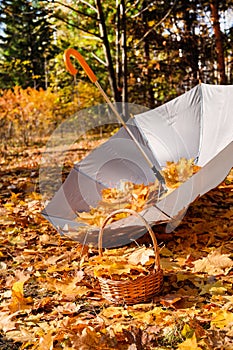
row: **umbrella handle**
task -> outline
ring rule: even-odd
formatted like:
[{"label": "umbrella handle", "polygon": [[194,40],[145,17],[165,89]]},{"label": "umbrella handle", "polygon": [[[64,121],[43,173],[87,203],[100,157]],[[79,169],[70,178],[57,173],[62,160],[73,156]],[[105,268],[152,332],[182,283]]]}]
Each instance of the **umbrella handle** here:
[{"label": "umbrella handle", "polygon": [[92,70],[87,63],[83,57],[79,52],[72,48],[68,48],[64,53],[64,59],[67,70],[73,75],[76,75],[78,71],[73,65],[71,61],[70,57],[73,56],[77,59],[80,64],[91,81],[91,82],[96,83],[97,79],[97,78]]}]

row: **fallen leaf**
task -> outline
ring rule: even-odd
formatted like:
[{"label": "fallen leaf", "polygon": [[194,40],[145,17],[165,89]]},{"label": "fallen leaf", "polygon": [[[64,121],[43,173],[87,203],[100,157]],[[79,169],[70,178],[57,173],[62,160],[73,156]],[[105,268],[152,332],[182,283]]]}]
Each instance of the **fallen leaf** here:
[{"label": "fallen leaf", "polygon": [[24,283],[29,279],[30,275],[22,275],[20,280],[14,283],[12,287],[12,293],[11,302],[9,306],[9,310],[10,308],[11,312],[15,312],[21,310],[23,310],[29,307],[28,305],[32,303],[33,301],[31,297],[24,298]]},{"label": "fallen leaf", "polygon": [[191,338],[193,336],[194,330],[195,329],[193,329],[189,326],[190,325],[186,323],[183,328],[181,332],[181,335],[185,338]]},{"label": "fallen leaf", "polygon": [[52,333],[50,330],[48,333],[40,337],[39,342],[39,343],[36,349],[41,350],[52,350],[54,349],[53,344],[53,338]]},{"label": "fallen leaf", "polygon": [[191,338],[187,338],[185,341],[178,345],[178,349],[181,350],[202,350],[202,348],[198,346],[198,344],[195,333],[194,333]]},{"label": "fallen leaf", "polygon": [[175,304],[183,298],[179,295],[168,294],[168,295],[164,296],[166,297],[161,298],[160,303],[166,307],[170,307],[175,308]]},{"label": "fallen leaf", "polygon": [[208,254],[208,256],[204,258],[197,260],[193,262],[194,266],[193,270],[195,273],[198,272],[204,272],[209,274],[210,275],[220,275],[222,274],[227,275],[232,268],[233,266],[233,261],[229,258],[230,254],[221,254],[219,251],[215,250]]},{"label": "fallen leaf", "polygon": [[213,314],[213,317],[211,321],[211,325],[212,327],[214,326],[218,328],[222,329],[227,326],[231,323],[233,323],[233,313],[226,310],[223,310],[221,309],[217,311]]},{"label": "fallen leaf", "polygon": [[116,318],[120,318],[126,316],[128,316],[128,311],[126,310],[122,307],[118,307],[110,306],[111,307],[104,308],[101,313],[100,315],[105,316],[103,317]]},{"label": "fallen leaf", "polygon": [[51,284],[52,289],[62,294],[62,296],[70,300],[74,300],[77,297],[81,297],[90,292],[90,289],[83,285],[77,285],[78,282],[79,284],[80,278],[79,276],[72,279],[68,279],[65,281],[59,282],[61,281],[53,281]]},{"label": "fallen leaf", "polygon": [[7,332],[16,328],[16,321],[12,321],[12,318],[18,313],[9,314],[9,312],[0,312],[0,329],[4,331],[2,332]]}]

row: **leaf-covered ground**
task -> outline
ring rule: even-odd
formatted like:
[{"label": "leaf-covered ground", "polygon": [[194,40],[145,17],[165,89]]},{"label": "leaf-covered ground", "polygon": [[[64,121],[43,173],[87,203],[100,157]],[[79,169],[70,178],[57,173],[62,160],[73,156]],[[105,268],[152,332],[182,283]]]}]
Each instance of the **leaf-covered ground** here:
[{"label": "leaf-covered ground", "polygon": [[[232,269],[233,247],[233,179],[232,172],[222,184],[193,203],[179,226],[170,234],[166,233],[162,225],[154,227],[160,247],[161,262],[164,272],[164,283],[162,291],[150,303],[114,306],[102,298],[98,282],[90,272],[86,274],[85,265],[95,251],[82,246],[71,240],[61,237],[41,215],[41,198],[38,188],[38,172],[40,160],[40,149],[14,149],[6,151],[0,160],[0,228],[0,265],[1,269],[0,282],[0,349],[28,349],[41,350],[64,349],[68,350],[117,349],[139,350],[144,349],[190,349],[229,350],[233,348],[233,273]],[[146,235],[139,243],[145,243],[150,240]],[[67,171],[72,164],[72,158],[70,154]],[[84,267],[80,271],[80,262]]]}]

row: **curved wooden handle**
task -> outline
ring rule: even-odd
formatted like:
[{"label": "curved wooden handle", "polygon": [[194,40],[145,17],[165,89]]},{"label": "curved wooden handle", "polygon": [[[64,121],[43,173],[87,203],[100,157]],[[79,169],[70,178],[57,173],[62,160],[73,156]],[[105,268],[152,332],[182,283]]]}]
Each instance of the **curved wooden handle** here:
[{"label": "curved wooden handle", "polygon": [[109,220],[115,215],[122,212],[127,213],[128,213],[137,217],[141,220],[147,229],[149,233],[153,243],[153,246],[155,254],[155,268],[160,269],[160,265],[159,250],[157,242],[155,235],[150,226],[144,218],[144,217],[137,212],[131,209],[128,209],[124,208],[126,209],[121,209],[113,211],[111,214],[106,217],[100,228],[98,239],[98,247],[99,255],[102,256],[102,247],[103,235],[103,231]]},{"label": "curved wooden handle", "polygon": [[79,52],[72,48],[68,48],[64,53],[64,59],[67,70],[73,75],[76,75],[78,71],[73,65],[71,62],[70,56],[74,56],[77,59],[87,75],[91,81],[91,82],[95,83],[97,80],[97,78],[92,70],[87,63],[83,57]]}]

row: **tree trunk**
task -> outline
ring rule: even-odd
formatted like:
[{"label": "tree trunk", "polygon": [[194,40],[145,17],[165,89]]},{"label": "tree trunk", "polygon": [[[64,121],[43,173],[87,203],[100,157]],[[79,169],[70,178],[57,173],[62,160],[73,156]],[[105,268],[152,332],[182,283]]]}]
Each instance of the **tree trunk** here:
[{"label": "tree trunk", "polygon": [[149,108],[154,108],[155,106],[155,101],[153,88],[152,77],[152,69],[149,67],[150,63],[150,47],[147,38],[145,38],[144,47],[144,55],[147,68],[147,83],[148,89],[146,93],[147,95],[147,101],[146,101]]},{"label": "tree trunk", "polygon": [[115,23],[116,29],[116,69],[116,77],[118,90],[120,91],[122,87],[121,79],[122,75],[122,71],[121,52],[121,28],[120,9],[120,5],[118,0],[116,0],[116,19]]},{"label": "tree trunk", "polygon": [[105,18],[103,11],[101,0],[96,0],[96,8],[98,12],[98,16],[100,21],[99,23],[100,31],[101,39],[102,37],[105,53],[106,61],[108,69],[109,75],[109,81],[114,98],[115,102],[120,102],[120,95],[117,86],[115,71],[114,70],[110,47],[108,38],[106,25]]},{"label": "tree trunk", "polygon": [[[146,93],[145,91],[146,99],[146,103],[149,108],[154,108],[155,106],[155,101],[153,88],[152,77],[152,70],[150,67],[150,45],[149,40],[147,35],[144,39],[144,55],[146,67],[147,74],[146,79],[147,77],[146,86]],[[146,12],[144,12],[143,15],[143,21],[145,28],[144,27],[146,33],[149,29],[148,22]],[[148,6],[148,2],[144,0],[143,4],[143,8],[145,8]]]},{"label": "tree trunk", "polygon": [[125,0],[121,0],[121,10],[122,30],[122,36],[121,34],[122,40],[121,38],[122,46],[122,64],[123,86],[122,99],[123,103],[127,103],[128,101],[128,86],[127,77],[128,73],[127,64],[127,44],[126,39],[127,35],[126,30],[126,17],[125,4]]},{"label": "tree trunk", "polygon": [[219,0],[213,0],[210,2],[211,14],[212,20],[216,46],[217,60],[217,65],[220,76],[220,84],[227,84],[227,79],[225,71],[224,50],[223,46],[222,35],[220,27],[219,16]]}]

